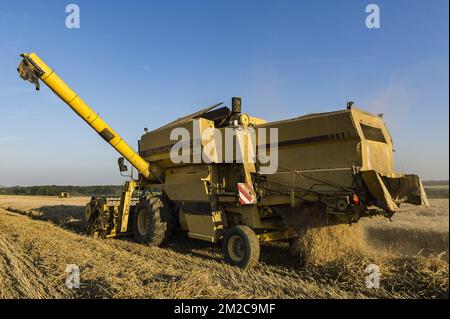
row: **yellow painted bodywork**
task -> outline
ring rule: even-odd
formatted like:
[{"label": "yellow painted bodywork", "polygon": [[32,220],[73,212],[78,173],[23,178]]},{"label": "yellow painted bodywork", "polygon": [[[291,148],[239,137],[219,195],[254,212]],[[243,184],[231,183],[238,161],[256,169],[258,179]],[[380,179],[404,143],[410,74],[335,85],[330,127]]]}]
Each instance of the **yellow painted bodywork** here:
[{"label": "yellow painted bodywork", "polygon": [[284,230],[286,231],[274,231],[260,234],[256,235],[260,242],[261,241],[266,241],[264,242],[273,241],[284,240],[297,237],[299,236],[293,232],[289,230]]},{"label": "yellow painted bodywork", "polygon": [[119,217],[120,232],[122,232],[123,233],[127,231],[128,227],[128,221],[129,219],[132,200],[132,196],[133,192],[135,189],[137,184],[135,180],[130,180],[125,183],[122,193],[120,202],[119,211]]},{"label": "yellow painted bodywork", "polygon": [[221,231],[223,230],[223,222],[221,214],[217,212],[212,212],[211,214],[205,215],[190,214],[182,213],[184,215],[183,218],[185,220],[188,232],[188,236],[192,238],[199,239],[211,242],[217,242],[220,238]]},{"label": "yellow painted bodywork", "polygon": [[363,171],[362,176],[370,192],[377,198],[383,201],[386,206],[390,211],[394,212],[399,210],[398,206],[393,200],[388,190],[382,180],[380,174],[375,171]]},{"label": "yellow painted bodywork", "polygon": [[[107,238],[129,233],[129,217],[133,212],[133,189],[148,190],[151,182],[159,185],[163,193],[179,210],[179,220],[182,229],[188,232],[190,237],[215,242],[221,239],[226,229],[235,225],[245,225],[255,230],[259,241],[287,239],[294,235],[288,231],[279,210],[289,208],[299,208],[302,204],[321,201],[326,207],[326,212],[349,216],[348,223],[358,214],[370,215],[374,211],[384,211],[389,216],[399,209],[400,203],[429,204],[418,176],[397,174],[394,169],[392,139],[382,118],[356,108],[324,113],[312,114],[282,121],[270,122],[243,114],[230,114],[221,121],[206,115],[216,105],[177,120],[151,132],[146,132],[140,139],[139,155],[49,67],[34,53],[22,55],[39,71],[27,80],[40,85],[36,75],[140,172],[146,180],[130,181],[125,184],[120,201],[98,201],[102,205],[96,208],[102,214],[114,214],[114,226],[109,226]],[[271,152],[277,150],[276,171],[272,174],[264,174],[259,170],[264,164],[259,161],[255,163],[245,156],[248,150],[254,150],[258,154],[260,146],[266,146]],[[175,128],[183,130],[189,137],[185,142],[189,150],[183,161],[175,163],[170,155],[173,146],[179,146],[176,136],[171,136]],[[239,200],[238,183],[245,183],[253,186],[259,195],[256,204],[244,205]],[[226,159],[227,130],[236,136],[234,141],[229,139],[233,151],[230,159]],[[220,137],[202,134],[214,128],[218,129]],[[201,158],[201,152],[213,144],[216,152],[205,152],[205,157]],[[239,161],[237,149],[243,151],[244,161]],[[266,139],[259,133],[259,129],[266,129]],[[270,138],[270,134],[277,134],[276,144]],[[33,69],[25,64],[20,64],[25,71]],[[251,135],[253,129],[257,129],[255,141]],[[89,205],[86,216],[91,216],[92,210]],[[340,209],[342,202],[346,205],[344,209]],[[19,71],[23,79],[28,78],[23,74]],[[243,134],[241,139],[237,133]]]}]

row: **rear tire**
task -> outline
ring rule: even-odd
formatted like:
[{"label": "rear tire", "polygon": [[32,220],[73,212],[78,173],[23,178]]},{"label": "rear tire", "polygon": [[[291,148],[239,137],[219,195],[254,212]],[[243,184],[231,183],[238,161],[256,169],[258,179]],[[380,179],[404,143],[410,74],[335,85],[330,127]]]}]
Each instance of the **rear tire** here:
[{"label": "rear tire", "polygon": [[249,268],[253,267],[258,263],[260,252],[260,248],[259,241],[254,231],[247,226],[239,225],[231,228],[226,231],[223,242],[223,252],[225,260],[232,265],[244,268]]},{"label": "rear tire", "polygon": [[151,196],[148,200],[143,198],[140,200],[132,219],[132,229],[134,237],[137,242],[144,243],[150,246],[159,246],[170,236],[174,223],[174,219],[171,213],[170,203],[163,196]]}]

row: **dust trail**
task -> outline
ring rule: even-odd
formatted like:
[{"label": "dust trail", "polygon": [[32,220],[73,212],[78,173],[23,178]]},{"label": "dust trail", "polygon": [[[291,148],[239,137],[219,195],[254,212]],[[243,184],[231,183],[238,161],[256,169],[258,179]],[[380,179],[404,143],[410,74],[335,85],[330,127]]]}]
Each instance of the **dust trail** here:
[{"label": "dust trail", "polygon": [[291,254],[300,257],[300,261],[304,264],[312,263],[316,264],[333,262],[351,255],[368,253],[365,233],[363,228],[358,224],[344,224],[335,217],[329,214],[325,214],[324,207],[316,203],[311,203],[310,205],[296,209],[283,209],[280,213],[283,217],[284,222],[286,227],[298,234],[298,238],[290,242]]},{"label": "dust trail", "polygon": [[[378,242],[372,243],[373,229],[369,233],[363,224],[355,224],[351,225],[339,223],[332,217],[312,209],[307,209],[300,212],[287,211],[284,215],[285,224],[297,233],[300,237],[290,242],[291,254],[298,258],[299,263],[319,277],[329,277],[339,282],[343,286],[356,291],[366,291],[364,278],[368,275],[366,271],[368,265],[374,264],[379,267],[383,289],[387,290],[405,292],[405,297],[418,298],[448,298],[449,272],[448,255],[448,238],[446,244],[434,245],[437,250],[429,252],[425,255],[416,254],[412,255],[407,247],[403,249],[405,231],[401,232],[392,231],[390,236],[377,236]],[[398,241],[398,247],[393,250],[380,249],[379,243],[384,241],[385,243]],[[436,237],[429,233],[428,237],[422,234],[421,238]],[[405,250],[410,254],[404,254]],[[388,233],[385,229],[383,233]]]},{"label": "dust trail", "polygon": [[324,263],[328,263],[354,255],[361,255],[368,254],[364,231],[359,225],[353,225],[340,224],[336,225],[330,225],[314,228],[308,228],[297,230],[301,236],[291,244],[291,254],[297,254],[302,258],[302,262],[306,264],[311,263],[317,264]]}]

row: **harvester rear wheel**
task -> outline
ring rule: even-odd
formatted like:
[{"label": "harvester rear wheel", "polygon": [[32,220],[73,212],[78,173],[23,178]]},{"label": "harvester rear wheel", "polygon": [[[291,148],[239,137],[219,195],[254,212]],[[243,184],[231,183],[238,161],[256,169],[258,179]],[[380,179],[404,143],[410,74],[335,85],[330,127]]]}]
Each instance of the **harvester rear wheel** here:
[{"label": "harvester rear wheel", "polygon": [[231,228],[226,231],[223,242],[223,251],[225,259],[229,264],[243,268],[249,268],[254,266],[258,263],[260,252],[260,248],[259,241],[254,231],[247,226],[239,225]]},{"label": "harvester rear wheel", "polygon": [[168,238],[174,225],[174,221],[168,201],[161,196],[153,196],[148,199],[141,199],[132,218],[132,228],[135,240],[138,242],[144,243],[150,246],[159,246]]}]

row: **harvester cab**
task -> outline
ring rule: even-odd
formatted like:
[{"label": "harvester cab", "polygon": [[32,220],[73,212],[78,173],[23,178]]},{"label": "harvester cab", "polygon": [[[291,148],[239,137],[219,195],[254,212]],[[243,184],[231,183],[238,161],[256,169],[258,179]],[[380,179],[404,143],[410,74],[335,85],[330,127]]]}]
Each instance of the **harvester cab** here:
[{"label": "harvester cab", "polygon": [[225,259],[232,264],[242,267],[253,267],[259,259],[259,242],[290,239],[298,236],[295,226],[308,227],[325,226],[332,223],[353,223],[364,217],[378,215],[390,217],[399,210],[401,204],[429,205],[419,176],[394,172],[392,139],[382,118],[356,108],[351,105],[344,110],[313,114],[276,122],[269,122],[243,113],[241,98],[232,98],[231,109],[219,103],[178,119],[153,131],[146,130],[138,142],[139,151],[135,152],[127,143],[35,54],[22,54],[23,59],[18,69],[21,77],[39,87],[39,79],[43,82],[97,132],[101,137],[122,155],[118,161],[120,173],[127,171],[126,160],[140,173],[136,179],[125,181],[121,197],[94,197],[86,207],[85,217],[89,224],[89,233],[102,238],[132,235],[136,241],[151,245],[159,245],[168,239],[173,231],[184,231],[189,237],[215,243],[221,242]]}]

